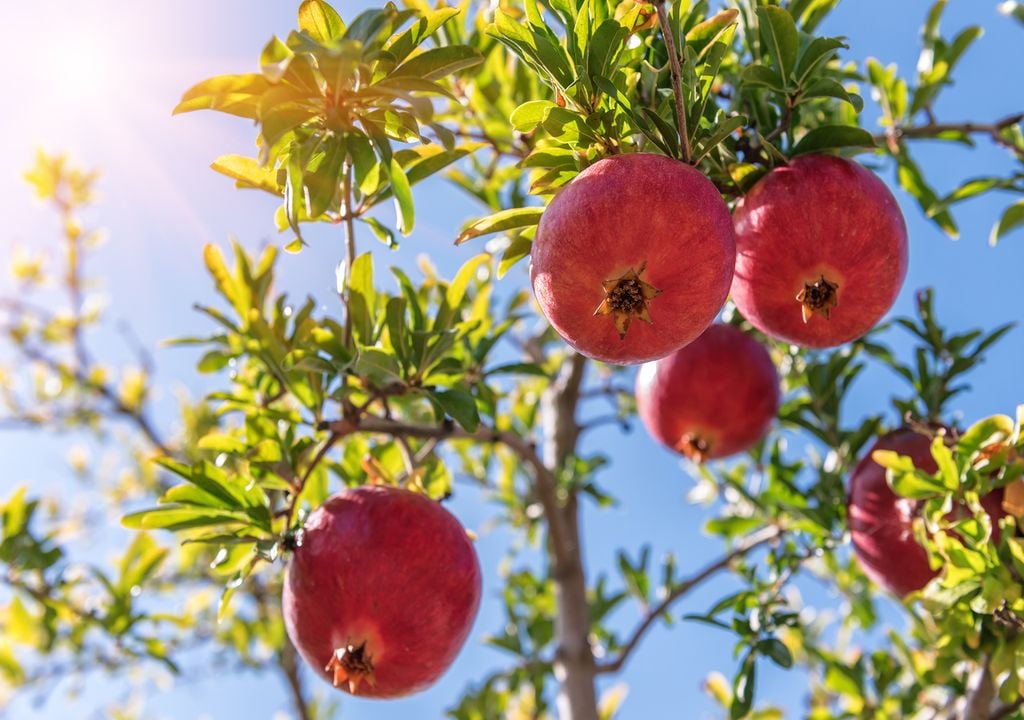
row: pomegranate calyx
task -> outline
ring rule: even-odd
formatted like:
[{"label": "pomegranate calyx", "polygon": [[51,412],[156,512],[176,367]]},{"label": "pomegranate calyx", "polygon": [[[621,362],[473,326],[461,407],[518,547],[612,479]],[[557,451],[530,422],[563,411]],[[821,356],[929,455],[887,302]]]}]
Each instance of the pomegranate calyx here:
[{"label": "pomegranate calyx", "polygon": [[839,285],[826,279],[822,274],[820,279],[812,283],[805,283],[803,289],[796,295],[796,300],[801,303],[801,307],[803,322],[807,323],[815,312],[829,319],[831,310],[838,306],[838,292]]},{"label": "pomegranate calyx", "polygon": [[360,685],[364,680],[371,686],[375,686],[375,680],[373,664],[366,652],[366,646],[365,642],[357,647],[351,644],[346,646],[337,648],[332,655],[331,659],[325,668],[327,672],[333,673],[333,685],[338,688],[342,683],[346,683],[351,694],[355,695]]},{"label": "pomegranate calyx", "polygon": [[710,443],[704,438],[694,433],[685,433],[680,439],[677,447],[678,451],[691,460],[700,464],[707,457],[710,450]]},{"label": "pomegranate calyx", "polygon": [[647,302],[661,294],[661,290],[642,280],[639,276],[645,271],[646,261],[637,268],[631,268],[618,278],[603,281],[602,286],[605,292],[605,297],[594,313],[595,316],[611,316],[621,339],[624,339],[634,316],[647,323],[652,323]]}]

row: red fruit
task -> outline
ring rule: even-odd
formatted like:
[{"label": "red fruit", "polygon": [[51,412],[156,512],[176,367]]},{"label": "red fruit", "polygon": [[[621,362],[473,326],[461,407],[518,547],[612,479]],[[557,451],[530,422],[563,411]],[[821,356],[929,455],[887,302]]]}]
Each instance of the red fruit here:
[{"label": "red fruit", "polygon": [[645,364],[637,375],[636,398],[639,415],[650,434],[665,445],[696,461],[725,457],[748,449],[764,437],[779,408],[779,379],[770,355],[760,343],[734,327],[718,324],[711,326],[693,343],[659,361]]},{"label": "red fruit", "polygon": [[285,624],[289,637],[306,662],[337,687],[364,697],[393,698],[421,691],[436,681],[451,665],[469,633],[480,602],[481,576],[475,551],[463,527],[445,508],[423,495],[392,487],[367,486],[337,494],[309,516],[300,547],[296,548],[285,578],[283,605]]},{"label": "red fruit", "polygon": [[854,162],[834,156],[814,155],[798,158],[764,176],[738,204],[734,216],[737,240],[737,260],[731,295],[742,315],[764,333],[791,343],[814,348],[834,347],[860,337],[878,322],[893,305],[907,272],[908,252],[905,222],[892,194],[874,174]]},{"label": "red fruit", "polygon": [[[880,438],[858,464],[851,475],[848,504],[848,521],[855,552],[866,574],[894,594],[903,596],[923,588],[937,573],[930,568],[926,551],[915,541],[912,525],[919,512],[919,502],[896,495],[886,481],[886,470],[872,460],[871,455],[875,450],[891,450],[911,458],[915,467],[929,473],[935,473],[937,466],[931,454],[931,438],[908,429],[900,429]],[[1003,489],[999,488],[981,499],[982,505],[994,522],[1005,514],[1002,508]],[[994,538],[998,541],[998,528],[993,527]]]},{"label": "red fruit", "polygon": [[694,340],[713,321],[723,305],[729,289],[735,257],[735,241],[728,210],[715,186],[699,171],[680,161],[653,154],[624,154],[603,159],[583,171],[551,201],[540,222],[531,255],[531,280],[539,305],[556,331],[571,345],[586,356],[612,363],[633,364],[663,357]]}]

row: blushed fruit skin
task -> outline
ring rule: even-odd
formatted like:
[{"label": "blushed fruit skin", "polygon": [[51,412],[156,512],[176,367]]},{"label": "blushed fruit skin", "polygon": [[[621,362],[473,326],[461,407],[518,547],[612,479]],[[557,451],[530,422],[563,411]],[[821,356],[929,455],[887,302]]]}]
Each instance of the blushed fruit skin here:
[{"label": "blushed fruit skin", "polygon": [[[532,249],[530,271],[532,284],[539,305],[552,326],[573,348],[592,358],[615,364],[634,364],[660,358],[693,341],[716,317],[728,295],[735,259],[734,233],[728,209],[714,185],[699,171],[682,162],[659,155],[638,153],[609,156],[584,170],[552,200],[541,219]],[[610,317],[594,314],[606,295],[601,283],[644,265],[641,278],[662,292],[650,302],[651,324],[635,319],[622,339]]]},{"label": "blushed fruit skin", "polygon": [[[743,316],[766,335],[809,348],[835,347],[860,337],[875,325],[893,305],[904,281],[908,263],[908,246],[905,222],[894,197],[879,178],[855,162],[834,156],[812,155],[799,157],[765,175],[737,205],[734,215],[738,256],[730,295]],[[827,317],[815,312],[805,324],[797,296],[808,283],[816,283],[823,276],[838,286],[838,303]]]},{"label": "blushed fruit skin", "polygon": [[636,399],[639,416],[649,433],[666,447],[688,455],[681,442],[685,437],[698,437],[707,443],[707,450],[697,460],[722,458],[747,450],[763,438],[778,412],[780,397],[778,373],[766,348],[749,335],[729,325],[715,324],[710,327],[693,343],[660,360],[643,365],[637,376]]},{"label": "blushed fruit skin", "polygon": [[[937,466],[930,452],[931,438],[908,429],[899,429],[880,438],[860,461],[851,475],[848,502],[848,521],[855,553],[866,574],[877,583],[900,597],[923,588],[937,573],[930,568],[926,551],[914,539],[912,523],[917,511],[917,502],[896,495],[887,483],[885,470],[870,457],[875,450],[891,450],[911,458],[915,467],[929,473],[936,472]],[[981,499],[982,505],[994,522],[1005,514],[1002,508],[1003,490],[999,488]],[[993,527],[994,538],[998,541],[998,528]]]},{"label": "blushed fruit skin", "polygon": [[308,517],[301,546],[295,550],[286,574],[283,596],[284,621],[289,637],[307,663],[331,683],[333,675],[325,670],[336,648],[366,643],[365,650],[374,667],[374,684],[363,680],[355,694],[363,697],[396,698],[420,691],[434,683],[452,664],[472,626],[481,598],[481,575],[476,553],[462,525],[440,504],[420,494],[393,487],[366,486],[331,497]]}]

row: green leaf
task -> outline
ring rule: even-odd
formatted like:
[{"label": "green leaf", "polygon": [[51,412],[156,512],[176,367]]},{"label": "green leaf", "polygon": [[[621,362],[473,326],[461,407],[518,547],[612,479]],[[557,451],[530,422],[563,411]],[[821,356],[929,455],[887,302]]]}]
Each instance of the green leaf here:
[{"label": "green leaf", "polygon": [[403,60],[427,38],[434,34],[438,29],[459,12],[456,8],[443,7],[425,14],[415,23],[385,46],[385,49],[399,61]]},{"label": "green leaf", "polygon": [[532,248],[532,239],[525,234],[520,234],[516,236],[505,250],[499,263],[497,274],[499,280],[517,263],[524,258],[529,256]]},{"label": "green leaf", "polygon": [[475,400],[469,392],[459,389],[452,389],[443,391],[434,391],[429,394],[440,406],[443,410],[468,432],[475,432],[481,422]]},{"label": "green leaf", "polygon": [[942,495],[945,491],[944,484],[931,475],[915,467],[910,457],[900,456],[897,452],[886,450],[875,450],[872,454],[872,459],[887,470],[886,479],[896,494],[902,497],[914,499],[926,499]]},{"label": "green leaf", "polygon": [[799,47],[799,35],[793,18],[785,9],[776,6],[758,7],[757,13],[760,30],[769,54],[779,71],[780,76],[786,85],[795,69]]},{"label": "green leaf", "polygon": [[224,75],[213,77],[197,84],[184,93],[182,99],[174,109],[173,114],[188,112],[204,109],[210,109],[255,120],[259,117],[260,98],[271,86],[267,78],[257,72],[248,74]]},{"label": "green leaf", "polygon": [[926,181],[918,166],[911,157],[905,147],[897,157],[897,177],[900,185],[914,197],[924,212],[952,238],[957,240],[959,233],[956,224],[948,210],[940,208],[939,198],[933,189]]},{"label": "green leaf", "polygon": [[456,246],[471,239],[481,236],[518,228],[532,227],[538,224],[543,213],[544,209],[535,207],[524,207],[503,210],[472,222],[465,227],[456,239]]},{"label": "green leaf", "polygon": [[809,76],[819,64],[826,63],[833,57],[839,48],[848,48],[847,44],[838,38],[819,37],[812,40],[801,55],[795,73],[795,77],[798,85],[802,85]]},{"label": "green leaf", "polygon": [[395,206],[399,232],[407,236],[412,232],[414,221],[414,211],[413,198],[409,181],[403,169],[397,159],[392,157],[389,168],[389,178]]},{"label": "green leaf", "polygon": [[278,38],[274,35],[263,49],[260,59],[261,72],[272,83],[278,83],[284,75],[294,55],[292,50]]},{"label": "green leaf", "polygon": [[543,122],[551,109],[558,107],[554,102],[547,100],[533,100],[522,104],[513,111],[510,117],[510,122],[517,131],[524,132],[529,132]]},{"label": "green leaf", "polygon": [[274,168],[260,165],[258,159],[232,154],[219,157],[210,166],[213,170],[234,179],[238,188],[248,188],[264,190],[278,196],[283,195],[283,188],[278,179],[278,171]]},{"label": "green leaf", "polygon": [[360,216],[359,220],[369,226],[372,231],[377,238],[391,249],[396,249],[399,245],[396,239],[393,231],[378,220],[370,216]]},{"label": "green leaf", "polygon": [[778,92],[784,92],[784,84],[780,79],[777,73],[774,69],[764,65],[751,65],[744,70],[740,77],[741,83],[748,86],[762,86]]},{"label": "green leaf", "polygon": [[1006,208],[1000,219],[994,226],[991,232],[989,241],[991,246],[995,246],[1002,237],[1014,229],[1024,224],[1024,200],[1020,200]]},{"label": "green leaf", "polygon": [[342,36],[345,31],[345,24],[337,12],[329,5],[321,0],[304,0],[298,9],[298,24],[300,29],[322,44],[326,44]]},{"label": "green leaf", "polygon": [[446,294],[446,300],[448,307],[454,311],[461,305],[469,284],[477,274],[480,266],[490,261],[491,255],[484,253],[472,258],[462,265],[449,285]]},{"label": "green leaf", "polygon": [[800,96],[801,100],[824,97],[829,97],[838,99],[848,103],[859,113],[863,107],[863,99],[855,93],[850,93],[837,81],[830,78],[819,78],[810,83]]},{"label": "green leaf", "polygon": [[854,147],[875,148],[873,136],[867,131],[858,127],[842,125],[826,125],[812,129],[796,144],[791,153],[794,157],[801,154],[818,152],[828,149]]},{"label": "green leaf", "polygon": [[434,80],[479,64],[484,60],[481,54],[476,50],[467,46],[453,45],[430,49],[408,60],[393,71],[388,77],[410,77]]},{"label": "green leaf", "polygon": [[938,475],[945,488],[950,491],[954,491],[958,489],[960,484],[960,475],[951,450],[945,445],[943,436],[936,436],[933,440],[930,448],[932,456],[938,467]]},{"label": "green leaf", "polygon": [[791,668],[793,664],[793,657],[788,647],[777,638],[772,637],[761,640],[757,643],[756,648],[757,652],[769,658],[776,664],[785,669]]},{"label": "green leaf", "polygon": [[734,25],[739,14],[738,9],[726,9],[692,27],[685,35],[686,45],[694,50],[698,57],[702,55],[704,50],[717,40],[728,28]]},{"label": "green leaf", "polygon": [[132,513],[123,517],[122,524],[126,528],[139,530],[144,529],[164,529],[172,531],[178,531],[216,525],[228,525],[251,526],[253,521],[243,512],[189,505],[185,506],[168,505],[163,507]]}]

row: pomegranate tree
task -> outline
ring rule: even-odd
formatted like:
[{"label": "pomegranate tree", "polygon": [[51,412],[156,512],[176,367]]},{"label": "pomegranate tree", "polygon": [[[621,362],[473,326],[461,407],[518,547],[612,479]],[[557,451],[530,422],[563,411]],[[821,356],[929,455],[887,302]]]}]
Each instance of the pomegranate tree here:
[{"label": "pomegranate tree", "polygon": [[557,331],[570,345],[589,357],[612,363],[633,364],[660,358],[691,342],[712,322],[724,304],[731,283],[735,254],[735,242],[728,210],[715,186],[700,172],[687,164],[659,155],[637,153],[608,157],[587,168],[553,199],[543,214],[532,249],[530,270],[533,289],[542,311]]},{"label": "pomegranate tree", "polygon": [[422,690],[437,680],[451,665],[469,633],[480,602],[481,578],[477,557],[465,530],[448,511],[426,496],[395,487],[365,486],[333,496],[309,516],[287,571],[282,602],[287,633],[305,661],[337,688],[366,697],[394,698]]},{"label": "pomegranate tree", "polygon": [[767,174],[738,202],[734,215],[737,245],[737,260],[731,295],[739,310],[755,327],[778,339],[806,347],[821,348],[836,346],[861,337],[885,315],[896,299],[907,271],[908,253],[906,226],[896,201],[881,180],[854,161],[835,156],[811,155],[799,157]]},{"label": "pomegranate tree", "polygon": [[747,450],[763,438],[778,411],[780,398],[778,373],[767,350],[757,341],[737,328],[722,323],[711,326],[693,343],[660,360],[642,365],[637,377],[636,396],[638,414],[650,434],[666,446],[696,461],[726,457]]}]

